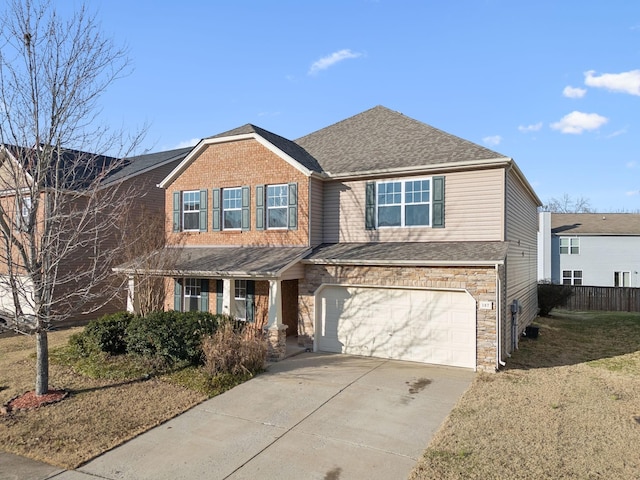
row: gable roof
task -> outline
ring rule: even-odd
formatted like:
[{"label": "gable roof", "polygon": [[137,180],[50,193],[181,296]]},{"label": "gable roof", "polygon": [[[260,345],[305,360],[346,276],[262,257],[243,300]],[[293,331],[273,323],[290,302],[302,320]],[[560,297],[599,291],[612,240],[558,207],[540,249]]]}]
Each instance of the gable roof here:
[{"label": "gable roof", "polygon": [[382,106],[378,106],[300,138],[295,141],[317,160],[323,168],[330,176],[445,164],[485,160],[511,160],[501,154],[428,125]]},{"label": "gable roof", "polygon": [[590,234],[597,235],[640,235],[640,214],[622,213],[551,213],[551,232],[555,234],[586,235]]},{"label": "gable roof", "polygon": [[176,149],[166,151],[147,154],[127,158],[126,164],[118,171],[109,176],[104,183],[106,185],[136,176],[172,162],[177,161],[182,159],[191,151],[193,147],[188,147],[184,148]]}]

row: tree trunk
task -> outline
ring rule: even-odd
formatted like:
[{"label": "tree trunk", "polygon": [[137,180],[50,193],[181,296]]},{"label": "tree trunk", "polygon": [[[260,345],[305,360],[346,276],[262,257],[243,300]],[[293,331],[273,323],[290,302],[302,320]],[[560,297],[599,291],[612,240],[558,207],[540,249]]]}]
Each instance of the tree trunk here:
[{"label": "tree trunk", "polygon": [[36,395],[43,395],[47,393],[49,389],[48,382],[48,375],[49,371],[48,366],[48,339],[46,330],[40,328],[36,333]]}]

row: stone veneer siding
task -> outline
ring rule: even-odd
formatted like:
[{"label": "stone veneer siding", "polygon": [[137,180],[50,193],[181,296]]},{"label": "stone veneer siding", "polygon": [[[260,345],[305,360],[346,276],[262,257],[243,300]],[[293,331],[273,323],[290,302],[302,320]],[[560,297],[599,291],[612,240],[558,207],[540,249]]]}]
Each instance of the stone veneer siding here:
[{"label": "stone veneer siding", "polygon": [[[420,287],[425,288],[466,290],[476,301],[477,370],[496,371],[496,317],[498,310],[496,290],[496,271],[494,267],[413,267],[367,266],[305,265],[305,278],[299,283],[299,344],[312,347],[315,328],[315,302],[314,293],[323,284],[333,284],[375,286],[379,287],[390,286],[411,288]],[[491,310],[479,310],[479,301],[491,301],[495,307]]]}]

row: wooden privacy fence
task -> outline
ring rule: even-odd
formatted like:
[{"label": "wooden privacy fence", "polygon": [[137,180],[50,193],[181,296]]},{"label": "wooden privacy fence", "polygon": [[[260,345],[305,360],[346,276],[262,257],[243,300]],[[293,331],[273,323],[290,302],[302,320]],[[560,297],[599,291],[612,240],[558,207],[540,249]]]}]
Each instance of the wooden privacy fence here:
[{"label": "wooden privacy fence", "polygon": [[573,286],[571,287],[573,294],[565,303],[562,307],[571,310],[578,310],[587,311],[591,310],[606,311],[617,311],[640,312],[640,288],[622,287]]}]

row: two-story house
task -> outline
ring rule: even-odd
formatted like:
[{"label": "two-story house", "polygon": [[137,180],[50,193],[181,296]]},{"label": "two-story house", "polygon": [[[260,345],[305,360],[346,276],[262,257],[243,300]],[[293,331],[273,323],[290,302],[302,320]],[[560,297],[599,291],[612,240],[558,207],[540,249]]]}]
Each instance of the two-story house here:
[{"label": "two-story house", "polygon": [[[155,186],[178,165],[191,148],[185,148],[131,157],[123,160],[60,148],[60,159],[56,163],[59,171],[56,177],[51,173],[38,195],[40,207],[33,223],[35,242],[44,241],[45,235],[41,232],[45,206],[44,198],[47,190],[59,189],[59,201],[65,207],[58,207],[56,222],[63,224],[65,229],[78,228],[76,219],[83,217],[86,204],[84,187],[97,181],[96,195],[110,196],[110,191],[118,192],[114,195],[135,195],[135,200],[125,218],[113,219],[113,225],[99,229],[100,241],[87,242],[87,246],[64,247],[63,232],[57,232],[61,238],[57,240],[60,245],[59,251],[51,248],[55,269],[55,294],[48,300],[52,319],[63,319],[56,324],[84,324],[94,318],[126,308],[126,294],[107,278],[108,266],[96,266],[92,260],[97,254],[95,249],[102,249],[101,258],[115,265],[126,260],[126,256],[103,252],[116,252],[116,247],[123,237],[122,230],[134,235],[132,226],[148,221],[149,217],[164,215],[164,193]],[[38,168],[37,155],[33,154],[34,149],[3,145],[0,149],[0,198],[4,228],[22,236],[27,231],[32,202],[32,188],[27,187],[32,169]],[[0,318],[5,326],[12,326],[18,302],[21,311],[27,318],[34,315],[33,282],[25,272],[24,263],[15,246],[9,256],[8,239],[0,252]],[[107,270],[105,275],[89,286],[82,284],[82,278],[99,278],[83,272],[103,267]],[[117,164],[113,169],[105,168],[109,173],[104,177],[104,165]],[[88,235],[95,234],[85,225]],[[11,235],[4,235],[5,241]]]},{"label": "two-story house", "polygon": [[538,277],[540,281],[550,281],[557,284],[614,287],[640,287],[640,214],[622,213],[562,213],[540,212],[540,218],[538,254]]},{"label": "two-story house", "polygon": [[[273,358],[283,357],[286,335],[297,335],[299,343],[319,351],[382,357],[487,370],[499,369],[508,353],[517,347],[518,336],[537,314],[536,240],[538,199],[514,160],[388,109],[378,106],[292,142],[251,124],[202,140],[160,184],[166,193],[166,226],[169,239],[180,237],[182,246],[157,253],[172,256],[172,264],[149,272],[164,276],[173,294],[167,297],[165,308],[180,310],[198,309],[231,314],[266,327]],[[123,266],[118,271],[132,273]]]}]

